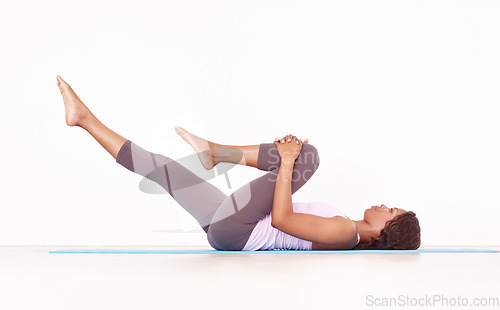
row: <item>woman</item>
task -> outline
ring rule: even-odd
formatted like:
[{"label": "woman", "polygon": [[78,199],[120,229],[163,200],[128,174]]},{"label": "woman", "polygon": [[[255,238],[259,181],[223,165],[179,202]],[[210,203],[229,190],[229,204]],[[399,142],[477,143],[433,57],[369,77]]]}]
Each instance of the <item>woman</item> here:
[{"label": "woman", "polygon": [[255,167],[268,173],[250,182],[228,196],[175,161],[163,155],[150,152],[114,132],[101,123],[77,96],[70,86],[58,75],[57,82],[65,104],[67,125],[81,127],[88,131],[115,159],[122,166],[159,184],[188,212],[195,218],[206,233],[209,244],[217,250],[273,250],[277,249],[300,250],[394,249],[417,249],[420,245],[420,228],[415,213],[398,208],[389,208],[385,205],[373,206],[365,211],[363,220],[352,221],[333,206],[321,202],[305,203],[292,203],[292,195],[307,182],[319,166],[319,157],[315,147],[291,135],[270,143],[246,146],[230,146],[217,144],[194,135],[179,127],[174,130],[195,149],[203,166],[207,169],[211,169],[220,162],[225,162]]}]

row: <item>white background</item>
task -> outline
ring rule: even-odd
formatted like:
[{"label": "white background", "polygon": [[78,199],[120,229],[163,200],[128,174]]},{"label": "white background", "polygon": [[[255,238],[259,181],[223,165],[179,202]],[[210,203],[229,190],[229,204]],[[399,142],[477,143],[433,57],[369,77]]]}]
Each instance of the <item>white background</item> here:
[{"label": "white background", "polygon": [[[172,130],[177,124],[199,135],[222,144],[256,144],[292,133],[318,147],[322,164],[311,181],[293,196],[294,201],[324,201],[336,206],[352,219],[361,219],[365,209],[376,203],[415,211],[420,220],[423,245],[498,245],[500,152],[498,115],[500,71],[500,3],[493,1],[146,1],[14,1],[9,2],[0,9],[0,92],[1,160],[0,245],[72,244],[77,245],[133,244],[148,245],[194,244],[209,245],[197,224],[169,195],[144,193],[137,187],[142,178],[119,165],[84,129],[66,126],[64,105],[56,83],[56,75],[61,75],[105,125],[144,148],[178,159],[193,152]],[[249,167],[238,167],[229,172],[233,187],[239,187],[262,173]],[[210,181],[229,193],[223,176]]]}]

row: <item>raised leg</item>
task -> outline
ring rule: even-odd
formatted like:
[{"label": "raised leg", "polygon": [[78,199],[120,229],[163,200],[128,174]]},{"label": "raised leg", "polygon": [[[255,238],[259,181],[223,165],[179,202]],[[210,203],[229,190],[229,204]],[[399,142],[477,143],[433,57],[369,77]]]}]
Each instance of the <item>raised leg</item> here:
[{"label": "raised leg", "polygon": [[[58,76],[58,83],[66,109],[66,121],[69,126],[79,126],[87,130],[116,161],[128,169],[156,182],[165,188],[182,207],[195,217],[206,232],[210,243],[215,248],[241,250],[245,244],[257,222],[271,212],[276,178],[281,160],[276,145],[271,143],[249,146],[228,146],[211,143],[203,139],[197,140],[190,136],[182,137],[194,147],[207,170],[222,161],[251,166],[270,172],[240,188],[228,197],[210,183],[206,182],[178,163],[163,155],[153,153],[143,149],[106,127],[93,115],[67,83]],[[313,175],[319,164],[319,158],[313,146],[304,143],[302,151],[296,161],[292,178],[292,193],[296,192]]]},{"label": "raised leg", "polygon": [[189,213],[197,220],[206,233],[212,218],[216,210],[227,197],[224,193],[214,186],[196,175],[177,162],[163,155],[150,152],[130,141],[108,128],[97,119],[78,97],[69,85],[63,79],[58,76],[58,83],[66,109],[66,121],[69,126],[79,126],[88,131],[106,151],[110,153],[120,165],[159,184]]},{"label": "raised leg", "polygon": [[127,140],[127,139],[108,128],[97,119],[94,115],[80,99],[73,90],[68,83],[67,83],[59,76],[57,76],[58,85],[63,98],[66,110],[66,122],[68,126],[77,126],[81,127],[90,133],[101,146],[116,159],[118,153],[121,147]]},{"label": "raised leg", "polygon": [[199,177],[179,163],[172,159],[166,156],[148,151],[128,140],[119,151],[116,162],[123,166],[129,170],[145,177],[157,183],[161,186],[190,214],[196,219],[205,232],[207,232],[213,217],[220,204],[228,197],[216,187],[205,180]]}]

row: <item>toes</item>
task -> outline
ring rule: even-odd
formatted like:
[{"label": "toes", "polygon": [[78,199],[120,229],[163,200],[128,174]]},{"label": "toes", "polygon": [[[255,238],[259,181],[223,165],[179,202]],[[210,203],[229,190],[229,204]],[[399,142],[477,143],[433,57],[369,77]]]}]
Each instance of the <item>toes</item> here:
[{"label": "toes", "polygon": [[70,89],[70,87],[58,74],[57,79],[57,84],[60,90],[61,94],[67,89]]},{"label": "toes", "polygon": [[71,86],[58,75],[57,78],[58,82],[58,86],[62,89],[71,89]]},{"label": "toes", "polygon": [[177,126],[175,128],[175,132],[180,135],[183,135],[185,132],[186,131],[182,128]]}]

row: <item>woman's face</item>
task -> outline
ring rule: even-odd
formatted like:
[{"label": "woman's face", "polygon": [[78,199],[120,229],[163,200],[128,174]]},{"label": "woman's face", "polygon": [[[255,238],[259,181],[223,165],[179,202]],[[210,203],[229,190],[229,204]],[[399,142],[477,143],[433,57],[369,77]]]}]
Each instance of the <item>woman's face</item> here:
[{"label": "woman's face", "polygon": [[388,221],[393,219],[398,216],[407,212],[406,210],[399,208],[389,208],[383,204],[380,206],[373,206],[370,208],[365,210],[364,215],[364,220],[375,227],[380,227],[380,231],[384,228]]}]

